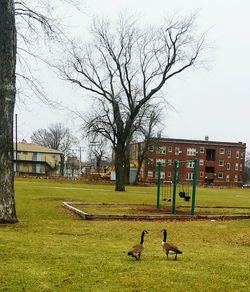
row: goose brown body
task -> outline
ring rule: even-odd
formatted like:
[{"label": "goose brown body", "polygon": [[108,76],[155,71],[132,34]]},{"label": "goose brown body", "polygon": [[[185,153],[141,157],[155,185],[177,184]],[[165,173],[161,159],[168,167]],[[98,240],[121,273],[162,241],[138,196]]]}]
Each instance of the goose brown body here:
[{"label": "goose brown body", "polygon": [[142,234],[141,235],[141,239],[140,244],[134,245],[130,250],[128,253],[128,255],[136,258],[136,260],[139,260],[142,253],[144,249],[144,235],[149,232],[147,230],[143,230]]},{"label": "goose brown body", "polygon": [[164,236],[163,238],[162,245],[163,249],[167,256],[168,259],[169,254],[175,254],[175,260],[177,260],[177,256],[178,254],[182,254],[182,251],[180,250],[174,245],[170,243],[166,242],[167,237],[167,233],[166,229],[164,229],[160,232],[163,232]]}]

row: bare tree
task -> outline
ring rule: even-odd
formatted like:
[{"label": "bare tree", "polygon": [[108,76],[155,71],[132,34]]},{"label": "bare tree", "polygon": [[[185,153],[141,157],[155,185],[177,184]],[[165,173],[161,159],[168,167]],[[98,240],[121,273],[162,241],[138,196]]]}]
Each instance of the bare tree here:
[{"label": "bare tree", "polygon": [[89,142],[89,154],[90,160],[94,160],[94,165],[95,171],[99,173],[101,171],[102,161],[108,157],[108,150],[109,144],[107,140],[103,136],[99,136],[94,133],[94,135],[90,135],[88,138]]},{"label": "bare tree", "polygon": [[245,164],[245,168],[244,181],[247,185],[248,184],[250,183],[250,152],[248,152],[246,153]]},{"label": "bare tree", "polygon": [[139,140],[144,141],[141,143],[137,145],[139,145],[137,161],[138,162],[137,175],[136,173],[135,183],[139,183],[139,177],[141,169],[141,168],[146,157],[146,154],[152,137],[156,136],[156,132],[157,132],[157,136],[161,131],[159,127],[161,123],[161,114],[162,110],[159,107],[159,105],[154,105],[151,110],[147,111],[146,110],[144,121],[141,122],[136,132],[136,134],[137,134],[135,138],[138,142]]},{"label": "bare tree", "polygon": [[36,144],[51,148],[63,152],[65,156],[66,156],[71,153],[71,148],[77,144],[77,138],[73,135],[71,130],[69,128],[65,127],[60,123],[55,123],[57,124],[52,124],[47,128],[49,129],[40,129],[34,132],[33,133],[31,137],[31,141]]},{"label": "bare tree", "polygon": [[15,0],[15,12],[17,32],[17,70],[16,74],[17,78],[17,97],[23,102],[28,99],[35,99],[47,104],[52,104],[52,101],[48,98],[48,94],[45,89],[41,80],[40,69],[45,64],[49,64],[50,50],[54,50],[53,44],[64,44],[68,39],[66,33],[65,26],[62,25],[62,19],[56,18],[56,12],[62,4],[68,4],[72,6],[78,7],[78,0],[56,0],[52,1],[48,0],[37,0],[33,1],[27,0]]},{"label": "bare tree", "polygon": [[13,118],[15,101],[16,87],[15,73],[16,61],[16,35],[14,11],[14,5],[13,1],[7,0],[2,0],[0,3],[0,223],[13,223],[17,222],[14,195],[14,183],[13,160]]},{"label": "bare tree", "polygon": [[73,46],[68,61],[59,67],[62,77],[92,94],[98,105],[100,113],[96,109],[96,114],[93,118],[88,120],[89,131],[93,131],[102,135],[111,141],[115,153],[116,191],[125,191],[125,176],[126,153],[130,142],[135,121],[143,107],[154,98],[159,97],[164,85],[172,78],[178,75],[185,70],[200,63],[200,56],[204,46],[204,35],[197,37],[194,28],[194,15],[186,19],[173,18],[164,26],[146,29],[141,29],[133,18],[120,18],[115,28],[107,21],[95,20],[92,28],[93,42],[83,45]]},{"label": "bare tree", "polygon": [[[31,56],[36,58],[37,60],[42,59],[37,53],[37,45],[41,35],[38,32],[44,31],[47,36],[58,36],[56,27],[52,14],[46,14],[45,7],[51,7],[50,2],[52,1],[44,0],[31,1],[27,0],[12,1],[10,0],[1,0],[0,3],[0,222],[12,223],[17,222],[14,197],[13,143],[13,120],[14,108],[16,100],[16,93],[20,92],[20,88],[16,83],[17,76],[17,84],[26,83],[31,90],[33,95],[45,97],[42,88],[33,74],[33,70],[28,66]],[[18,74],[16,70],[16,63],[19,69],[22,64],[26,64]],[[23,46],[17,46],[17,34],[20,45],[22,39]],[[36,24],[41,25],[42,30],[36,30]],[[31,43],[35,44],[36,50],[31,50]],[[75,0],[61,0],[70,3]],[[19,82],[21,76],[23,82]],[[27,93],[23,96],[28,97]]]},{"label": "bare tree", "polygon": [[33,133],[31,137],[31,141],[36,144],[51,148],[57,150],[61,151],[63,153],[62,157],[61,166],[61,175],[63,175],[64,163],[66,157],[71,154],[72,147],[76,145],[78,141],[77,139],[72,133],[70,129],[65,127],[60,123],[55,123],[57,124],[52,124],[47,128],[49,129],[39,129]]}]

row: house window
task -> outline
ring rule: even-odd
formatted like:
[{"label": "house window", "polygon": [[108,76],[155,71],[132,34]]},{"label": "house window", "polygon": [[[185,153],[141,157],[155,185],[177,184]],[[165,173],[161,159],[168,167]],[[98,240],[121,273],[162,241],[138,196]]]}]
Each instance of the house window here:
[{"label": "house window", "polygon": [[166,159],[157,159],[156,162],[158,166],[158,163],[161,163],[161,166],[166,166]]},{"label": "house window", "polygon": [[171,171],[168,171],[167,175],[170,179],[172,175],[171,176]]},{"label": "house window", "polygon": [[225,148],[220,148],[220,154],[225,154]]},{"label": "house window", "polygon": [[150,145],[148,149],[150,153],[151,152],[154,152],[154,146],[152,145]]},{"label": "house window", "polygon": [[194,162],[192,161],[190,161],[186,163],[186,168],[194,168]]},{"label": "house window", "polygon": [[238,175],[235,175],[234,180],[234,182],[238,182]]},{"label": "house window", "polygon": [[172,165],[172,160],[170,158],[167,162],[168,165]]},{"label": "house window", "polygon": [[200,177],[204,177],[204,172],[202,170],[200,173]]},{"label": "house window", "polygon": [[227,157],[230,158],[231,158],[231,150],[228,150]]},{"label": "house window", "polygon": [[244,153],[242,151],[241,153],[241,159],[245,158],[244,157]]},{"label": "house window", "polygon": [[159,154],[166,154],[166,146],[158,146],[156,150],[156,153]]},{"label": "house window", "polygon": [[240,158],[240,152],[238,151],[236,151],[236,157],[237,159]]},{"label": "house window", "polygon": [[237,163],[235,163],[235,169],[237,172],[239,168],[239,164]]},{"label": "house window", "polygon": [[219,166],[224,166],[224,161],[223,160],[219,160]]},{"label": "house window", "polygon": [[187,148],[187,156],[196,156],[196,148]]},{"label": "house window", "polygon": [[226,182],[230,182],[230,176],[228,175],[226,175]]},{"label": "house window", "polygon": [[204,165],[204,160],[202,159],[199,160],[199,165],[202,166]]},{"label": "house window", "polygon": [[222,178],[221,179],[223,178],[223,173],[221,172],[218,173],[218,178]]},{"label": "house window", "polygon": [[205,148],[204,147],[200,147],[200,153],[204,153],[205,152]]},{"label": "house window", "polygon": [[148,176],[149,177],[153,177],[153,171],[148,171],[147,177]]},{"label": "house window", "polygon": [[168,152],[172,152],[172,146],[168,146]]},{"label": "house window", "polygon": [[179,147],[175,147],[175,155],[179,155],[180,152],[180,148]]},{"label": "house window", "polygon": [[230,163],[227,163],[227,170],[230,170]]}]

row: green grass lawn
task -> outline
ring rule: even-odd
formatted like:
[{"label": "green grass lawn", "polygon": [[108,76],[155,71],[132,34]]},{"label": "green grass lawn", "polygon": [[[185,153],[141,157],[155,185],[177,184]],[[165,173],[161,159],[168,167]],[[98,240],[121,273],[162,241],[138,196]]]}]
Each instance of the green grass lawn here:
[{"label": "green grass lawn", "polygon": [[[16,194],[16,204],[19,223],[14,225],[0,225],[0,256],[1,260],[0,291],[184,291],[248,291],[250,283],[250,220],[220,221],[152,222],[120,221],[87,221],[73,217],[60,206],[62,201],[120,202],[125,203],[156,203],[156,187],[128,187],[126,193],[115,193],[112,185],[100,185],[83,184],[76,182],[58,182],[51,180],[37,180],[17,179],[15,184]],[[236,189],[197,189],[197,205],[222,206],[250,206],[250,190]],[[161,248],[162,235],[160,230],[167,227],[169,240],[176,244],[183,252],[176,261],[171,259],[167,260]],[[127,256],[129,248],[138,242],[142,229],[146,229],[150,232],[145,236],[145,250],[139,261]],[[189,204],[178,198],[177,204]]]}]

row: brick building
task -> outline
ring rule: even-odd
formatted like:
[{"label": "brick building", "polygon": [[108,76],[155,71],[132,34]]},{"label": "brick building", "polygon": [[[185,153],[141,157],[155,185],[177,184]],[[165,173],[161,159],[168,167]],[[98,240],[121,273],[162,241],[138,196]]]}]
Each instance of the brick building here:
[{"label": "brick building", "polygon": [[[163,138],[151,138],[140,173],[140,181],[155,181],[157,177],[157,163],[161,161],[161,178],[166,180],[173,181],[173,164],[174,160],[179,160],[178,175],[178,180],[184,182],[191,181],[193,177],[194,160],[196,157],[198,162],[197,177],[197,182],[201,184],[228,185],[242,185],[244,175],[246,144],[241,142],[236,143],[230,142],[209,141],[208,137],[205,137],[205,140],[194,140]],[[130,156],[131,160],[138,160],[138,155],[142,150],[144,146],[144,142],[131,144]]]}]

